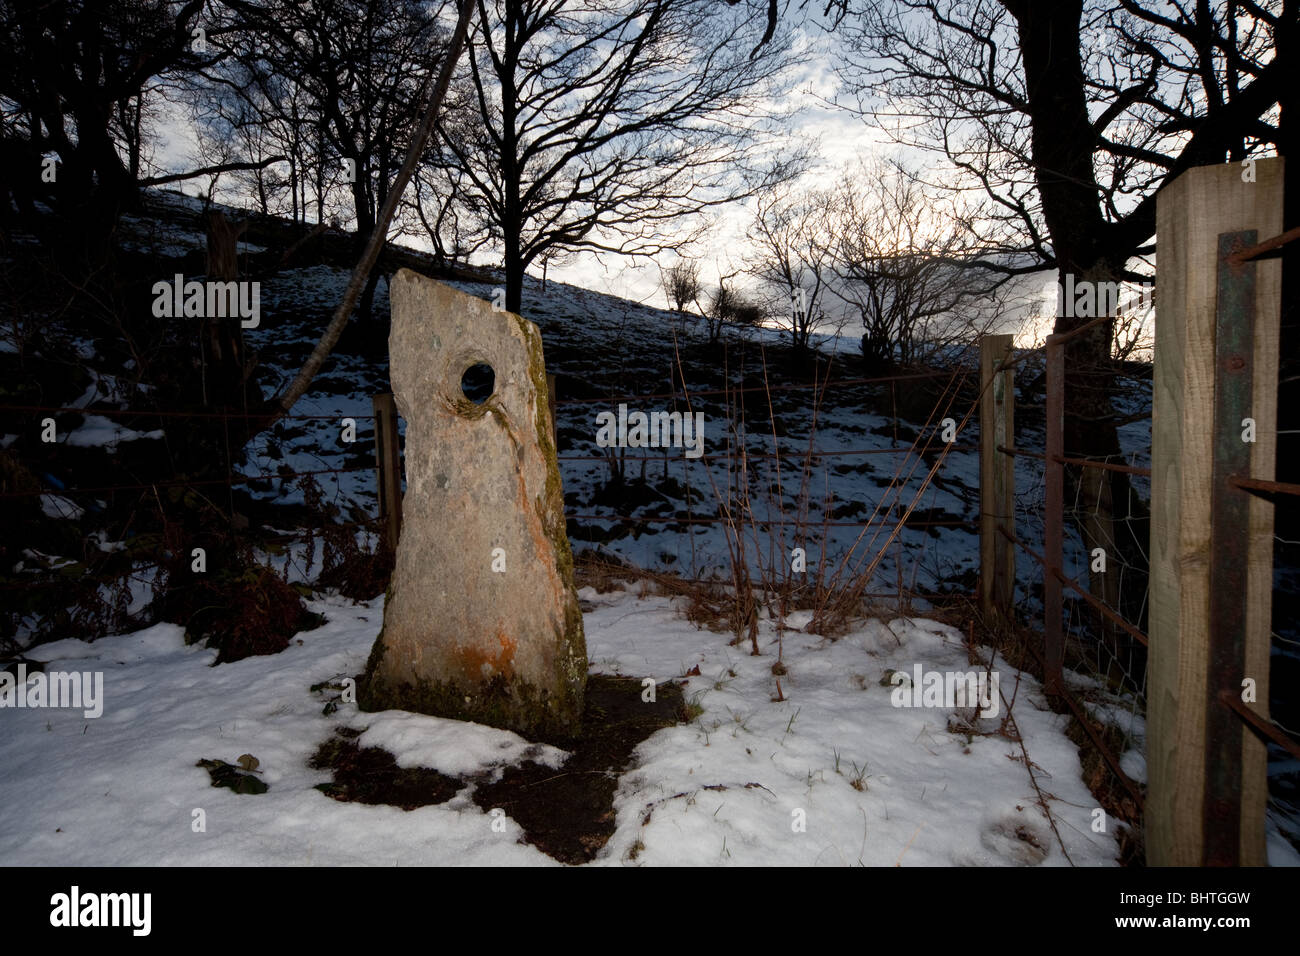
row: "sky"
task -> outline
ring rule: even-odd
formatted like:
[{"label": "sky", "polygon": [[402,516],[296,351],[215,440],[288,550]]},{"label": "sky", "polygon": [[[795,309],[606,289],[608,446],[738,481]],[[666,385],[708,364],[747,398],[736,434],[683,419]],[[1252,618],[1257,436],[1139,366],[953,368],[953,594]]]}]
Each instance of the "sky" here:
[{"label": "sky", "polygon": [[[816,142],[814,164],[794,185],[801,188],[820,186],[858,156],[883,149],[883,135],[869,126],[863,119],[833,105],[841,87],[833,69],[835,38],[810,21],[795,28],[791,77],[781,106],[797,109],[796,120],[787,130],[786,142]],[[667,305],[660,283],[660,262],[634,262],[624,258],[584,254],[549,272],[548,277],[654,305]],[[754,215],[753,201],[728,206],[719,216],[697,255],[701,263],[702,279],[707,282],[740,269],[755,250],[746,235]],[[663,267],[671,265],[673,260],[665,258]]]},{"label": "sky", "polygon": [[[792,64],[782,101],[771,105],[794,110],[794,119],[783,130],[786,144],[813,144],[813,164],[794,184],[795,189],[823,187],[856,159],[896,151],[884,132],[836,103],[854,103],[853,97],[842,95],[841,83],[834,70],[839,35],[821,28],[814,11],[791,9],[784,15],[804,18],[793,27]],[[676,260],[669,254],[652,260],[583,251],[549,267],[547,278],[656,306],[668,306],[661,285],[661,272]],[[726,205],[713,214],[711,229],[689,254],[699,262],[702,282],[707,289],[721,276],[738,274],[757,251],[746,235],[753,222],[754,201]],[[1025,280],[1005,323],[996,330],[1018,332],[1021,345],[1029,345],[1043,334],[1045,322],[1050,322],[1051,295],[1043,291],[1054,282],[1054,276],[1045,272]],[[168,171],[191,169],[206,163],[190,122],[177,107],[159,123],[154,162]],[[908,164],[922,168],[933,161],[933,154],[907,154]],[[194,194],[207,187],[206,177],[182,183],[184,191]],[[837,314],[844,308],[834,296],[824,296],[822,305],[828,313]],[[732,280],[735,285],[757,291],[757,283],[742,274]],[[248,200],[221,190],[220,198],[237,205]],[[860,323],[850,321],[843,333],[853,336],[860,334]],[[429,245],[414,235],[401,240],[417,247]],[[535,263],[530,272],[540,278],[541,266]],[[228,176],[221,184],[228,190],[233,184]],[[490,262],[497,254],[494,250],[483,262]]]},{"label": "sky", "polygon": [[[862,152],[879,148],[881,137],[860,118],[830,105],[840,88],[832,68],[835,38],[810,19],[794,28],[793,59],[790,82],[779,106],[796,108],[796,119],[786,130],[788,143],[818,142],[815,163],[799,182],[803,185],[816,185]],[[650,304],[665,305],[660,285],[660,264],[626,257],[582,252],[562,265],[551,265],[547,277]],[[745,235],[753,214],[753,203],[729,205],[717,218],[706,242],[697,251],[706,278],[719,271],[732,272],[742,266],[751,249]],[[195,167],[206,163],[188,117],[178,108],[166,110],[157,127],[154,162],[171,173]],[[193,195],[206,188],[206,178],[181,183],[182,190]],[[791,17],[807,17],[807,13],[792,9],[785,14]],[[540,265],[531,270],[540,277]],[[231,186],[228,177],[222,186]]]}]

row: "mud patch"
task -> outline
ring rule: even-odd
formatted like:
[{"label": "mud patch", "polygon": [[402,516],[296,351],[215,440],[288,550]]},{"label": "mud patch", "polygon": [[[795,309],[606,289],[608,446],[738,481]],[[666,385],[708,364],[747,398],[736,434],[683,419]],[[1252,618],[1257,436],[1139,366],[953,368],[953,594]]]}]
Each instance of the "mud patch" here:
[{"label": "mud patch", "polygon": [[343,727],[319,748],[308,763],[314,769],[328,769],[333,771],[334,779],[315,788],[336,800],[374,805],[392,805],[408,811],[419,807],[446,802],[461,789],[461,781],[427,768],[400,768],[390,753],[378,747],[361,748],[355,739],[360,733]]},{"label": "mud patch", "polygon": [[[643,701],[641,679],[591,674],[587,683],[581,737],[545,740],[570,752],[570,756],[559,769],[529,761],[505,768],[497,782],[478,780],[472,801],[487,813],[499,808],[524,830],[524,841],[562,862],[572,864],[591,862],[615,830],[613,800],[619,776],[629,768],[635,747],[657,730],[690,721],[680,684],[665,681],[656,687],[655,702]],[[337,800],[397,806],[406,809],[446,802],[471,780],[460,780],[423,768],[399,769],[392,755],[380,748],[360,748],[356,741],[360,731],[340,727],[336,736],[323,743],[309,763],[313,768],[333,770],[334,780],[316,788]]]},{"label": "mud patch", "polygon": [[619,775],[628,768],[634,748],[657,730],[688,721],[681,685],[667,681],[657,686],[655,702],[643,702],[640,679],[592,675],[588,679],[581,739],[548,741],[571,751],[571,756],[559,770],[531,762],[507,768],[499,782],[478,786],[473,795],[474,802],[486,812],[499,807],[525,830],[526,841],[561,862],[575,864],[590,862],[616,829],[613,801]]}]

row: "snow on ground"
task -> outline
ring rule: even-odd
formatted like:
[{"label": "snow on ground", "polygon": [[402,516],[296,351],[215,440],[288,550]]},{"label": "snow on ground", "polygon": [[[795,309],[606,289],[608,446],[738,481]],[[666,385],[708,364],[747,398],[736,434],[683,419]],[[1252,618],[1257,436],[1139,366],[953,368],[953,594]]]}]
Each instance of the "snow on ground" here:
[{"label": "snow on ground", "polygon": [[[677,452],[647,467],[648,500],[611,502],[605,497],[610,467],[598,457],[596,414],[614,409],[628,391],[663,392],[674,379],[674,350],[665,330],[681,322],[667,311],[555,282],[525,280],[522,312],[539,326],[546,346],[548,369],[562,378],[558,416],[560,464],[569,512],[597,517],[571,520],[569,533],[575,548],[604,551],[640,567],[679,571],[692,578],[727,572],[727,536],[720,524],[624,523],[623,519],[710,517],[719,509],[714,489],[734,489],[736,465],[725,458],[735,412],[714,399],[695,399],[695,407],[707,410],[705,453],[721,457],[690,461]],[[768,458],[758,458],[750,471],[757,517],[800,514],[800,499],[806,498],[806,525],[819,529],[811,541],[798,534],[812,567],[823,550],[834,560],[853,547],[860,530],[851,523],[869,519],[885,485],[902,466],[905,506],[918,491],[930,464],[906,455],[911,438],[896,435],[894,418],[871,411],[886,395],[835,393],[812,421],[801,393],[776,392],[780,437],[764,427],[741,428],[737,433],[751,452],[763,457],[778,448],[787,456],[779,476]],[[294,421],[255,440],[243,470],[248,476],[364,465],[354,472],[317,476],[327,500],[370,514],[376,509],[374,475],[367,453],[373,438],[371,395],[388,390],[386,354],[382,348],[363,355],[336,349],[312,390],[295,406],[294,414],[321,417]],[[287,382],[318,335],[349,276],[339,269],[321,265],[283,272],[263,289],[263,324],[246,335],[261,352],[268,390]],[[881,564],[880,579],[894,581],[900,557],[908,584],[923,592],[976,569],[978,543],[973,528],[918,529],[907,528]],[[940,517],[977,518],[975,422],[968,422],[936,481],[919,497],[918,507]],[[279,503],[300,503],[303,494],[296,482],[274,479],[249,489]],[[450,282],[468,294],[491,300],[496,287],[484,283]],[[776,330],[729,330],[726,336],[777,341]],[[729,381],[753,387],[762,383],[756,369],[734,370]],[[355,419],[357,442],[349,446],[339,439],[344,418]],[[829,456],[815,459],[806,481],[801,474],[810,445]],[[853,349],[853,344],[823,336],[826,354]],[[632,410],[659,410],[663,399],[629,400]],[[376,313],[388,311],[387,284],[378,284]],[[792,541],[797,532],[788,518],[775,521]],[[1033,462],[1017,462],[1027,484],[1033,480]],[[684,332],[684,341],[700,341],[699,327]],[[589,399],[606,391],[612,397],[608,405]],[[768,502],[766,488],[782,489]]]},{"label": "snow on ground", "polygon": [[[672,599],[584,589],[587,640],[593,671],[667,681],[699,667],[685,687],[686,699],[702,708],[693,723],[660,731],[642,743],[616,794],[617,829],[597,864],[1037,865],[1111,865],[1117,854],[1116,823],[1092,832],[1094,799],[1083,784],[1077,750],[1064,735],[1064,718],[1047,710],[1038,684],[994,663],[1066,851],[1039,808],[1020,745],[1007,738],[948,728],[954,707],[896,708],[880,679],[887,671],[971,671],[959,633],[925,620],[870,621],[837,642],[798,631],[784,631],[784,702],[774,702],[775,624],[763,621],[760,658],[686,622]],[[551,857],[518,842],[523,831],[511,820],[500,834],[463,788],[449,803],[412,810],[336,802],[315,789],[328,775],[308,768],[308,758],[338,725],[367,729],[361,743],[389,748],[401,766],[426,766],[455,776],[476,773],[529,757],[556,766],[563,754],[492,728],[406,713],[362,714],[349,704],[327,718],[311,685],[361,671],[382,621],[382,600],[355,605],[330,597],[309,605],[328,617],[322,628],[302,633],[283,653],[210,668],[216,652],[184,643],[180,627],[165,624],[89,644],[67,639],[31,651],[52,670],[103,670],[104,716],[87,720],[79,709],[0,709],[0,865],[553,864]],[[268,793],[240,795],[212,786],[199,758],[234,761],[244,752],[257,756]],[[979,731],[996,730],[1000,717],[976,719]],[[196,808],[205,811],[206,833],[192,828]]]},{"label": "snow on ground", "polygon": [[51,494],[42,494],[39,499],[40,506],[44,514],[50,517],[75,521],[80,519],[86,511],[69,498]]},{"label": "snow on ground", "polygon": [[163,439],[166,434],[160,429],[143,432],[124,427],[102,416],[94,415],[86,415],[83,423],[69,433],[66,440],[67,444],[82,447],[103,447],[110,452],[114,451],[119,443],[141,439]]},{"label": "snow on ground", "polygon": [[[640,861],[667,864],[1063,865],[1068,862],[1036,800],[1019,744],[1001,736],[948,731],[952,708],[893,707],[894,688],[879,683],[888,671],[973,671],[960,635],[950,627],[923,620],[872,621],[837,642],[797,631],[784,632],[784,702],[774,702],[772,622],[765,622],[764,656],[755,658],[707,633],[686,630],[666,600],[638,600],[627,592],[607,597],[591,659],[598,668],[662,678],[698,665],[701,676],[691,678],[686,695],[706,709],[694,724],[661,731],[638,749],[643,764],[623,777],[615,849],[641,841]],[[1002,694],[1016,699],[1013,714],[1044,791],[1055,795],[1049,804],[1070,859],[1077,865],[1110,865],[1117,851],[1114,823],[1101,835],[1089,828],[1094,800],[1084,786],[1076,749],[1064,735],[1064,718],[1049,711],[1037,683],[996,665]],[[996,730],[999,718],[979,719],[980,731]]]},{"label": "snow on ground", "polygon": [[[975,527],[925,528],[925,519],[976,521],[978,517],[978,415],[963,424],[932,485],[921,488],[941,443],[936,439],[924,460],[907,452],[929,409],[906,408],[929,383],[907,380],[891,385],[831,387],[813,419],[808,392],[776,391],[772,399],[779,428],[741,422],[738,410],[715,396],[693,398],[692,407],[706,412],[704,459],[686,459],[676,450],[644,467],[644,499],[609,496],[610,469],[597,445],[597,415],[626,401],[631,411],[669,410],[666,400],[634,396],[667,392],[677,377],[671,330],[682,321],[669,311],[553,281],[524,280],[522,313],[542,331],[549,371],[559,375],[558,451],[568,513],[569,532],[574,549],[600,551],[642,568],[679,572],[688,577],[729,576],[727,533],[721,525],[654,520],[709,518],[720,511],[715,489],[736,494],[738,465],[726,453],[740,440],[750,454],[750,502],[759,520],[769,520],[781,551],[804,546],[809,566],[816,567],[823,551],[832,565],[852,549],[859,554],[870,547],[853,523],[871,519],[878,504],[887,525],[915,498],[920,524],[903,530],[880,564],[878,578],[892,587],[899,577],[916,592],[972,587],[979,560]],[[292,414],[321,417],[288,421],[254,441],[242,470],[249,476],[350,467],[357,470],[315,477],[326,497],[348,513],[376,513],[371,396],[389,390],[382,317],[367,334],[374,339],[369,350],[338,347]],[[263,323],[245,334],[259,354],[268,396],[292,377],[324,327],[349,277],[345,271],[325,265],[283,270],[262,289]],[[1042,462],[1020,457],[1015,464],[1027,537],[1041,533]],[[1024,391],[1040,370],[1031,360],[1016,375],[1022,392],[1017,445],[1042,448],[1041,395]],[[822,353],[842,358],[835,379],[858,376],[855,338],[816,337]],[[250,493],[284,504],[302,503],[302,489],[296,481],[274,478],[248,486]],[[1150,422],[1139,418],[1121,432],[1126,459],[1147,465]],[[1070,525],[1065,556],[1068,574],[1086,576],[1089,554]],[[1149,382],[1133,381],[1119,411],[1129,415],[1149,407]],[[725,338],[776,343],[783,335],[774,329],[727,330]],[[725,379],[733,385],[762,386],[763,370],[732,368]],[[490,301],[497,285],[455,280],[448,285]],[[678,339],[684,347],[704,341],[702,323],[688,321]],[[378,283],[374,312],[381,317],[389,310],[387,282]],[[885,489],[898,472],[902,491],[892,516]],[[1030,568],[1021,591],[1029,610],[1037,605],[1028,585],[1040,576]],[[356,443],[344,443],[340,436],[345,418],[355,420]],[[694,390],[718,387],[721,375],[692,383]],[[751,566],[768,562],[749,540]],[[947,412],[960,422],[968,409],[960,402]],[[698,357],[686,361],[692,379],[702,372]],[[801,533],[791,516],[799,515],[812,534]],[[814,457],[803,475],[810,446],[825,455]],[[360,335],[367,326],[356,318],[350,331]],[[901,419],[883,413],[898,401]],[[779,449],[783,457],[779,466],[766,456]],[[628,478],[643,474],[633,462]]]},{"label": "snow on ground", "polygon": [[[559,282],[524,277],[522,313],[542,330],[549,370],[560,377],[559,454],[568,511],[600,518],[573,519],[568,530],[575,549],[606,552],[642,568],[679,571],[688,577],[729,576],[727,535],[720,525],[662,523],[644,519],[712,516],[719,509],[713,489],[735,489],[735,463],[722,458],[692,461],[679,455],[647,467],[647,501],[610,501],[601,494],[609,480],[608,464],[597,459],[595,414],[612,409],[628,392],[658,393],[671,389],[676,378],[673,328],[684,348],[705,338],[702,324],[659,308]],[[755,458],[749,471],[756,517],[798,514],[805,490],[807,536],[777,517],[778,550],[804,546],[811,568],[823,552],[834,562],[854,548],[860,530],[851,523],[868,520],[899,465],[904,475],[901,506],[918,494],[930,463],[907,457],[916,410],[904,411],[901,436],[892,415],[878,413],[924,384],[907,380],[891,388],[830,388],[813,426],[806,392],[776,392],[773,397],[780,429],[743,425],[731,432],[737,410],[712,397],[692,404],[707,411],[706,454],[719,454],[738,436],[752,454],[762,456],[778,449],[786,456],[779,475],[769,459]],[[376,512],[371,395],[389,390],[382,322],[389,308],[387,281],[377,286],[372,348],[359,350],[342,344],[293,413],[321,417],[289,421],[254,442],[242,470],[248,476],[345,468],[357,470],[316,476],[325,496],[351,518]],[[349,278],[347,271],[324,264],[280,271],[262,287],[262,323],[245,334],[259,356],[267,396],[285,385],[314,346]],[[901,575],[908,586],[922,593],[973,580],[979,558],[974,528],[905,528],[880,564],[879,580],[894,583]],[[933,483],[920,495],[916,508],[940,519],[974,520],[978,515],[977,415],[965,424]],[[202,200],[171,191],[152,191],[153,214],[123,223],[141,246],[174,245],[195,254],[206,247],[195,217],[204,207]],[[845,360],[833,378],[856,377],[857,336],[816,335],[814,344],[824,354]],[[302,504],[304,491],[297,481],[272,478],[245,486],[250,493],[284,504]],[[1150,421],[1138,419],[1121,431],[1125,458],[1146,464]],[[1016,462],[1018,486],[1029,500],[1042,483],[1041,463],[1023,457]],[[1042,447],[1041,427],[1032,415],[1017,415],[1018,445]],[[1066,542],[1067,573],[1086,573],[1087,552],[1072,532]],[[773,344],[784,339],[776,329],[727,330],[724,337]],[[491,300],[499,286],[483,282],[455,281],[448,284],[468,294]],[[727,381],[752,387],[762,383],[764,371],[732,367]],[[1149,406],[1149,382],[1134,384],[1132,408],[1121,403],[1124,414]],[[801,474],[809,446],[829,454],[813,460],[805,487]],[[660,410],[662,399],[632,400],[632,410]],[[1032,360],[1017,375],[1021,388],[1040,371]],[[342,422],[355,420],[356,443],[341,441]],[[1021,395],[1027,413],[1042,397]],[[354,318],[348,334],[364,332],[365,322]],[[1031,500],[1027,532],[1038,517]],[[607,394],[610,404],[580,401]],[[951,412],[959,421],[967,409],[955,406]],[[1027,607],[1037,601],[1025,588]]]}]

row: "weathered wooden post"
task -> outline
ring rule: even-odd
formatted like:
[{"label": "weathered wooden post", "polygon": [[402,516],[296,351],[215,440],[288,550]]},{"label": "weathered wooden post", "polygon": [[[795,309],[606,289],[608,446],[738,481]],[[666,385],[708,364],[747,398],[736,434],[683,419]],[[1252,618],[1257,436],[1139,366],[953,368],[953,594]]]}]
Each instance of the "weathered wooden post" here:
[{"label": "weathered wooden post", "polygon": [[1014,536],[1014,457],[998,451],[998,447],[1014,447],[1014,372],[1001,366],[1011,358],[1014,335],[987,335],[980,338],[981,390],[980,395],[980,599],[982,612],[989,620],[1005,623],[1011,620],[1015,585],[1015,557],[1013,544],[999,529]]},{"label": "weathered wooden post", "polygon": [[400,533],[402,513],[402,498],[401,489],[402,475],[396,405],[392,394],[374,395],[372,402],[375,418],[376,462],[379,516],[384,522],[384,543],[389,551],[395,553]]},{"label": "weathered wooden post", "polygon": [[1272,576],[1272,504],[1232,486],[1231,477],[1273,478],[1275,461],[1281,266],[1277,260],[1235,265],[1229,258],[1231,250],[1282,232],[1283,159],[1189,169],[1160,192],[1157,213],[1158,274],[1153,410],[1150,653],[1148,667],[1148,796],[1145,806],[1147,858],[1152,865],[1265,864],[1264,819],[1267,795],[1265,747],[1219,697],[1224,691],[1235,695],[1260,716],[1267,717]]},{"label": "weathered wooden post", "polygon": [[[531,322],[408,270],[400,270],[393,278],[390,371],[397,407],[406,422],[406,496],[393,576],[385,605],[383,626],[358,689],[363,710],[402,709],[490,724],[533,737],[566,737],[580,730],[587,667],[582,617],[573,581],[571,552],[565,531],[562,490],[553,441],[540,333]],[[486,375],[475,390],[470,372]]]},{"label": "weathered wooden post", "polygon": [[1063,692],[1064,633],[1063,616],[1064,463],[1064,417],[1065,343],[1070,335],[1065,334],[1047,336],[1045,349],[1046,381],[1045,414],[1046,419],[1044,481],[1044,575],[1043,584],[1045,620],[1044,628],[1045,691],[1058,694]]}]

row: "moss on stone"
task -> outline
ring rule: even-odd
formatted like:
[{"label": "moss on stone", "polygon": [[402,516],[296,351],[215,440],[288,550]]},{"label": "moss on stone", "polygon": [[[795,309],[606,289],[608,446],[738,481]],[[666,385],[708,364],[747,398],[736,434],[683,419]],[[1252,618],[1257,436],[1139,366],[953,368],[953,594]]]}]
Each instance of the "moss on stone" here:
[{"label": "moss on stone", "polygon": [[363,703],[360,693],[357,701],[361,710],[396,709],[475,722],[512,730],[532,740],[560,741],[576,739],[580,728],[582,715],[581,699],[561,699],[518,678],[507,679],[498,673],[489,681],[471,685],[450,681],[430,681],[425,679],[397,684],[371,682]]},{"label": "moss on stone", "polygon": [[543,530],[553,547],[559,576],[566,590],[564,632],[559,638],[556,660],[557,677],[563,686],[571,687],[578,698],[580,712],[587,676],[587,655],[581,610],[578,604],[574,579],[574,562],[563,515],[563,493],[556,449],[552,436],[549,418],[549,389],[546,374],[542,340],[539,330],[521,317],[515,317],[529,353],[529,365],[535,397],[534,427],[537,441],[546,463],[547,476],[543,500],[539,503],[538,512],[550,519],[545,521]]},{"label": "moss on stone", "polygon": [[[387,649],[384,637],[384,630],[382,626],[368,657],[364,671],[357,680],[357,700],[359,709],[366,711],[386,709],[381,706],[372,706],[374,699],[371,693],[372,684]],[[391,581],[385,592],[385,600],[384,609],[386,614],[392,598],[392,586]]]}]

